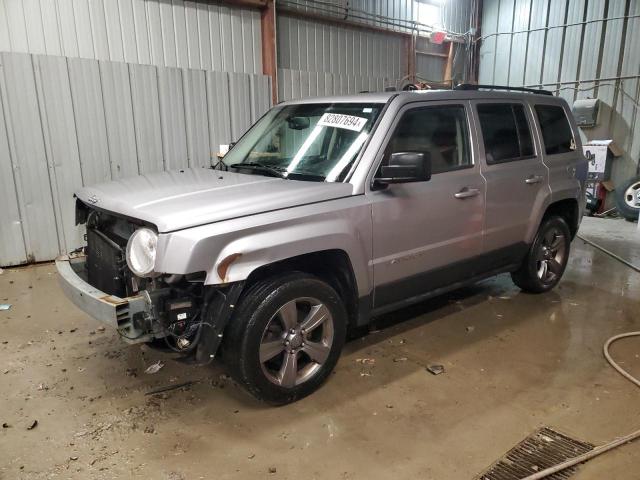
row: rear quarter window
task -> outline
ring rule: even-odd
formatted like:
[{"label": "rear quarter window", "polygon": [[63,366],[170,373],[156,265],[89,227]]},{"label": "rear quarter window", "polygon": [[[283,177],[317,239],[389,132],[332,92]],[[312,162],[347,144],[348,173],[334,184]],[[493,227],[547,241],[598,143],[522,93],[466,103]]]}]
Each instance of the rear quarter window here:
[{"label": "rear quarter window", "polygon": [[547,155],[560,154],[570,152],[575,150],[575,142],[571,128],[565,112],[561,106],[547,105],[535,105],[535,110],[541,130],[545,151]]}]

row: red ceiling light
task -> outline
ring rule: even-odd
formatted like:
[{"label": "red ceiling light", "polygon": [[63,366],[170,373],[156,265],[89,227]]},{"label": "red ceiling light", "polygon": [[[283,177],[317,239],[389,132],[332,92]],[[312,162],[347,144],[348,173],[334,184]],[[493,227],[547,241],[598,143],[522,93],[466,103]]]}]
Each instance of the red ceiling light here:
[{"label": "red ceiling light", "polygon": [[441,44],[445,41],[446,37],[446,33],[441,31],[433,31],[431,34],[430,39],[432,43],[437,44]]}]

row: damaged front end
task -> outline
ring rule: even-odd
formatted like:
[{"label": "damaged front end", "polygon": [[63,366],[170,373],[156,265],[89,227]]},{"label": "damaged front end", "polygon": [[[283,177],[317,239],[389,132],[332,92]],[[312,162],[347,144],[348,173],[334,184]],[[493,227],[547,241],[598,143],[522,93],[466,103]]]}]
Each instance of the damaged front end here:
[{"label": "damaged front end", "polygon": [[116,329],[123,340],[128,343],[146,343],[180,353],[199,363],[208,363],[215,355],[242,288],[242,282],[218,286],[205,286],[205,272],[200,272],[184,275],[157,274],[147,277],[136,276],[127,265],[126,253],[127,243],[132,234],[139,228],[147,226],[142,223],[88,207],[78,200],[76,219],[77,223],[86,223],[86,247],[56,260],[56,264],[64,291],[74,304],[93,317]]}]

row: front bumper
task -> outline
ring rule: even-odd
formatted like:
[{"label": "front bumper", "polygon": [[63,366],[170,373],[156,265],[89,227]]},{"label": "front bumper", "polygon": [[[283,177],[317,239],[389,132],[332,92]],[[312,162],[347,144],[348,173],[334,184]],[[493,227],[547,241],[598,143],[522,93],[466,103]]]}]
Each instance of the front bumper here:
[{"label": "front bumper", "polygon": [[136,328],[136,320],[141,319],[149,320],[153,318],[153,303],[146,290],[135,296],[123,298],[110,295],[90,285],[86,280],[86,257],[82,255],[65,255],[56,259],[56,267],[59,274],[60,284],[66,295],[76,306],[95,319],[117,330],[126,343],[143,343],[164,335],[141,331]]}]

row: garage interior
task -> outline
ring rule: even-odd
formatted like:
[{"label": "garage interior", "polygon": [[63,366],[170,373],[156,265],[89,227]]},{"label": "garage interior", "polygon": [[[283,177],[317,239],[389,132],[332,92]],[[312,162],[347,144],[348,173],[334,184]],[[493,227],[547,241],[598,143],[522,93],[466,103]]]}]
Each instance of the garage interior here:
[{"label": "garage interior", "polygon": [[[256,478],[381,479],[526,478],[517,471],[491,475],[498,462],[511,462],[505,454],[534,432],[547,427],[593,449],[640,429],[639,387],[615,371],[603,356],[603,344],[613,336],[640,330],[640,104],[640,3],[633,0],[263,0],[212,1],[139,0],[0,0],[0,371],[0,479],[99,478],[215,479]],[[276,409],[248,397],[217,362],[207,367],[187,366],[148,346],[129,346],[77,308],[61,292],[53,259],[85,245],[84,226],[75,224],[73,193],[82,186],[165,170],[209,168],[223,145],[231,144],[278,102],[321,96],[414,89],[450,89],[459,83],[544,89],[565,99],[573,110],[589,162],[585,213],[562,280],[554,290],[541,295],[525,294],[504,274],[376,318],[368,334],[348,341],[329,382],[312,396]],[[636,479],[640,468],[640,441],[632,441],[547,478]],[[618,340],[609,350],[616,362],[637,379],[640,375],[640,338]]]}]

